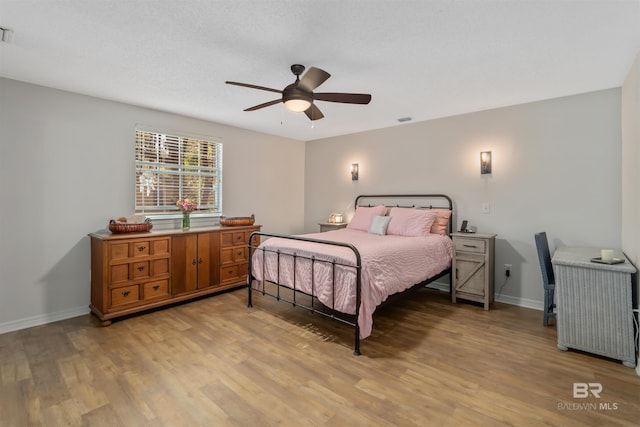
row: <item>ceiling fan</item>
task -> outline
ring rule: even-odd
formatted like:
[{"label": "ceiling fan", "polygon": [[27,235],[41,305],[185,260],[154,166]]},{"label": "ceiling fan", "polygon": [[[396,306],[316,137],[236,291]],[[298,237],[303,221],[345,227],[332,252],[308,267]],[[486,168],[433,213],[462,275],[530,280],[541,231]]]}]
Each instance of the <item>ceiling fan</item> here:
[{"label": "ceiling fan", "polygon": [[283,102],[286,108],[295,112],[304,112],[310,120],[317,120],[325,117],[313,101],[323,101],[354,104],[368,104],[371,99],[371,94],[339,93],[315,93],[312,91],[326,81],[331,75],[322,69],[312,67],[300,78],[305,69],[303,65],[295,64],[290,67],[292,72],[296,77],[296,81],[281,90],[260,86],[230,81],[224,83],[234,85],[278,93],[282,94],[281,98],[253,106],[243,111],[253,111]]}]

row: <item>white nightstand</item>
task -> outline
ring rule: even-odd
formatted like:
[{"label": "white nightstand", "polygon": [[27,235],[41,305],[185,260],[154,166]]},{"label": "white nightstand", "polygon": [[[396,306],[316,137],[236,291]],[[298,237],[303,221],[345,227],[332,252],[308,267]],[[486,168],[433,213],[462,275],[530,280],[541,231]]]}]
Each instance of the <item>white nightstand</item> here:
[{"label": "white nightstand", "polygon": [[320,232],[324,232],[334,230],[345,228],[349,224],[345,222],[341,223],[319,223],[320,228]]},{"label": "white nightstand", "polygon": [[455,304],[457,298],[484,303],[484,309],[488,310],[491,303],[494,299],[494,262],[495,240],[496,234],[480,233],[451,233],[454,245],[452,268],[453,275],[452,300]]}]

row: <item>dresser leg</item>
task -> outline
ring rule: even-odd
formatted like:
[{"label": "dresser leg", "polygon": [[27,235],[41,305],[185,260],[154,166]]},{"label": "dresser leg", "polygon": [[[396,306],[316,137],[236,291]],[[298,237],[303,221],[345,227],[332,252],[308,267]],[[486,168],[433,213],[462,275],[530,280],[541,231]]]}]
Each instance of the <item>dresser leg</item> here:
[{"label": "dresser leg", "polygon": [[557,344],[557,348],[563,351],[568,351],[568,347],[565,346],[560,344]]},{"label": "dresser leg", "polygon": [[111,325],[112,321],[113,320],[108,319],[106,320],[101,321],[101,326],[106,327],[110,325]]}]

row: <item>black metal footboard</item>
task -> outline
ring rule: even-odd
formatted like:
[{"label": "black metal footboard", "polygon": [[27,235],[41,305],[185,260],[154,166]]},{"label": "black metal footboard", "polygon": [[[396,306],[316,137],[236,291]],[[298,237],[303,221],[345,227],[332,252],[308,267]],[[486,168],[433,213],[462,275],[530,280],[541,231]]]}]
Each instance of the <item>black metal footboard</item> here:
[{"label": "black metal footboard", "polygon": [[[361,269],[361,256],[357,249],[351,244],[296,236],[284,235],[262,232],[255,232],[250,235],[248,250],[248,307],[252,307],[252,292],[256,291],[282,301],[289,302],[294,306],[298,306],[349,325],[355,327],[354,348],[353,355],[360,355],[360,338],[359,315],[362,294],[361,289],[362,282]],[[307,255],[300,255],[296,253],[284,253],[277,249],[273,249],[252,245],[255,236],[273,237],[349,248],[355,254],[356,266],[338,261],[322,259]],[[353,322],[341,316],[336,315],[335,303],[336,269],[339,265],[342,268],[354,268],[356,275],[356,297],[355,318]],[[317,263],[327,264],[331,266],[332,276],[332,302],[327,313],[327,305],[316,301],[315,295],[316,291],[314,270]],[[295,270],[297,259],[305,259],[311,261],[311,293],[304,292],[297,288]],[[281,257],[288,257],[293,260],[293,285],[289,286],[280,284],[280,263]],[[265,263],[266,256],[265,252],[275,253],[277,257],[277,281],[265,281]],[[254,252],[258,250],[262,251],[262,278],[259,289],[253,289],[254,278],[252,265]],[[302,294],[310,296],[310,304],[300,301],[295,295]],[[293,291],[290,299],[281,292],[281,287]],[[267,282],[276,287],[274,293],[267,290]]]}]

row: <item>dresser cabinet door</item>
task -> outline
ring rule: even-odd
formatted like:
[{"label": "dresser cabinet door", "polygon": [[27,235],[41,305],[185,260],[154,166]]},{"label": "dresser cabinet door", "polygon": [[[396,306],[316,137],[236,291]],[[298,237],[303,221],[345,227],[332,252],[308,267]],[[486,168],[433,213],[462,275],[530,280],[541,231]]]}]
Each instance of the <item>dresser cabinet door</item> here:
[{"label": "dresser cabinet door", "polygon": [[206,232],[174,236],[172,246],[173,253],[172,258],[172,291],[174,295],[205,289],[215,285],[219,282],[218,263],[219,252],[218,247],[218,234],[214,232]]}]

